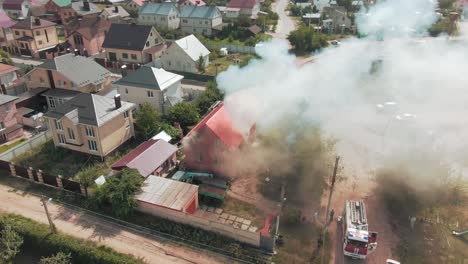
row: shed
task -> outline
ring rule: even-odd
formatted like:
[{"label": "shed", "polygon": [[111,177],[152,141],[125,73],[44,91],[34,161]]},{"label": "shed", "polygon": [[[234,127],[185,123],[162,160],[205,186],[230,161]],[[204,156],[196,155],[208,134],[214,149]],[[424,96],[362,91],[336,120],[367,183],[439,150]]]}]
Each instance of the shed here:
[{"label": "shed", "polygon": [[193,214],[198,207],[198,186],[170,179],[154,176],[149,176],[145,181],[141,192],[136,197],[138,204],[139,210],[158,216],[164,216],[166,210],[176,211],[189,214]]}]

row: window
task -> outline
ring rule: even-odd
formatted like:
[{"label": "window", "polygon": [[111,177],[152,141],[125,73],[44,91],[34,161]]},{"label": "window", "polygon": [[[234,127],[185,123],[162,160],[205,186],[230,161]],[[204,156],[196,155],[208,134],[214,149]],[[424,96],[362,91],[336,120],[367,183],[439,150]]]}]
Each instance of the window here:
[{"label": "window", "polygon": [[133,60],[137,60],[137,55],[135,54],[131,54],[131,59]]},{"label": "window", "polygon": [[63,127],[60,120],[55,119],[55,125],[57,130],[62,131],[63,129]]},{"label": "window", "polygon": [[6,104],[5,106],[6,112],[9,112],[11,109],[11,104]]},{"label": "window", "polygon": [[19,36],[20,34],[20,32],[19,31],[15,31],[15,35]]},{"label": "window", "polygon": [[62,134],[58,134],[59,143],[62,144],[66,144],[65,136]]},{"label": "window", "polygon": [[74,37],[73,38],[75,45],[82,45],[83,43],[83,39],[81,35],[76,34],[72,36]]},{"label": "window", "polygon": [[202,162],[202,156],[201,152],[198,152],[197,154],[196,161],[198,162]]},{"label": "window", "polygon": [[37,31],[35,32],[37,37],[38,36],[40,35],[40,31]]},{"label": "window", "polygon": [[122,58],[127,59],[128,59],[128,54],[126,53],[122,53]]},{"label": "window", "polygon": [[123,114],[125,119],[127,119],[129,116],[129,112],[127,111],[126,110]]},{"label": "window", "polygon": [[48,97],[49,105],[50,108],[55,108],[56,107],[54,98],[52,97]]},{"label": "window", "polygon": [[182,23],[187,23],[189,22],[185,19],[181,20],[184,22]]},{"label": "window", "polygon": [[59,98],[58,100],[59,104],[60,105],[66,102],[65,101],[63,98]]},{"label": "window", "polygon": [[46,41],[48,44],[49,40],[47,30],[44,30],[44,32],[46,37]]},{"label": "window", "polygon": [[0,122],[0,130],[2,130],[6,128],[4,124],[4,122]]},{"label": "window", "polygon": [[163,21],[166,19],[163,17],[162,16],[160,20]]},{"label": "window", "polygon": [[97,146],[97,145],[96,141],[90,140],[88,140],[88,144],[89,150],[94,151],[98,151]]},{"label": "window", "polygon": [[150,44],[150,42],[148,40],[145,45],[146,45],[147,48]]},{"label": "window", "polygon": [[147,91],[148,98],[149,97],[154,97],[154,95],[153,91]]},{"label": "window", "polygon": [[59,87],[63,87],[63,81],[62,80],[58,80],[58,85]]},{"label": "window", "polygon": [[67,128],[68,132],[68,133],[70,140],[75,141],[75,137],[74,132],[71,128]]},{"label": "window", "polygon": [[208,21],[205,21],[205,25],[208,25]]},{"label": "window", "polygon": [[40,39],[38,42],[38,45],[42,45],[43,43]]},{"label": "window", "polygon": [[125,88],[125,93],[128,94],[128,88]]},{"label": "window", "polygon": [[29,76],[28,74],[27,79],[30,83],[31,81],[32,80],[30,75]]},{"label": "window", "polygon": [[94,131],[93,127],[87,126],[86,127],[86,135],[89,137],[95,137]]},{"label": "window", "polygon": [[40,78],[40,82],[41,84],[45,83],[45,80],[42,78]]}]

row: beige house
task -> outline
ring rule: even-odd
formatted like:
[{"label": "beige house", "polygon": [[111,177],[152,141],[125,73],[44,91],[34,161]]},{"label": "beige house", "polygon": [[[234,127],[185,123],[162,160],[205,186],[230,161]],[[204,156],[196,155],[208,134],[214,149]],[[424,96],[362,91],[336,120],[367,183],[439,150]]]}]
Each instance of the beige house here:
[{"label": "beige house", "polygon": [[207,67],[209,64],[209,57],[210,51],[193,35],[189,35],[174,42],[170,44],[165,52],[161,58],[161,62],[162,68],[169,71],[197,73],[199,71],[200,59],[203,67]]},{"label": "beige house", "polygon": [[106,51],[107,59],[112,62],[120,62],[140,64],[145,64],[157,59],[161,56],[165,46],[164,40],[153,26],[130,24],[112,24],[102,46]]},{"label": "beige house", "polygon": [[222,30],[222,16],[220,10],[215,6],[199,6],[187,5],[182,8],[180,15],[181,23],[181,28],[184,33],[195,34],[202,34],[208,36],[212,35],[216,30]]},{"label": "beige house", "polygon": [[134,132],[132,111],[135,107],[134,103],[123,102],[117,94],[114,99],[93,94],[82,93],[70,100],[46,113],[45,115],[49,120],[55,146],[93,155],[103,158],[134,136]]},{"label": "beige house", "polygon": [[56,28],[56,24],[52,22],[31,16],[26,19],[19,22],[11,27],[15,41],[16,52],[22,55],[32,56],[36,58],[47,58],[47,53],[54,53],[53,49],[59,44]]}]

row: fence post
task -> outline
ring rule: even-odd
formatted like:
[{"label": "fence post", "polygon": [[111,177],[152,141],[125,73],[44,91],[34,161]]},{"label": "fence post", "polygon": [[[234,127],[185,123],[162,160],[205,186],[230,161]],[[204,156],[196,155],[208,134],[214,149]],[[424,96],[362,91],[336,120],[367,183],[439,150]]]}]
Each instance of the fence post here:
[{"label": "fence post", "polygon": [[88,196],[87,191],[87,189],[84,185],[80,184],[80,190],[82,195],[84,196]]},{"label": "fence post", "polygon": [[33,169],[32,167],[28,167],[27,170],[28,176],[30,180],[34,181]]},{"label": "fence post", "polygon": [[59,174],[56,178],[58,188],[63,189],[62,176],[60,175]]},{"label": "fence post", "polygon": [[38,181],[43,184],[44,183],[43,176],[42,177],[43,171],[39,169],[38,168],[37,173]]},{"label": "fence post", "polygon": [[17,176],[15,167],[15,163],[14,162],[10,162],[9,164],[10,170],[12,176]]}]

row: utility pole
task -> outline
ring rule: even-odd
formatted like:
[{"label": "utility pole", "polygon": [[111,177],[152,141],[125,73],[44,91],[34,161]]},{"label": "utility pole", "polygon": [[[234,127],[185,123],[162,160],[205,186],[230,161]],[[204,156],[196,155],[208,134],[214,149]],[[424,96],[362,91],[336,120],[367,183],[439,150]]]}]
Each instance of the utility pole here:
[{"label": "utility pole", "polygon": [[52,200],[51,198],[47,199],[44,195],[42,199],[41,200],[41,201],[43,204],[46,214],[50,227],[51,233],[54,234],[56,233],[56,229],[48,210],[47,203]]}]

